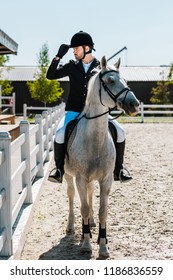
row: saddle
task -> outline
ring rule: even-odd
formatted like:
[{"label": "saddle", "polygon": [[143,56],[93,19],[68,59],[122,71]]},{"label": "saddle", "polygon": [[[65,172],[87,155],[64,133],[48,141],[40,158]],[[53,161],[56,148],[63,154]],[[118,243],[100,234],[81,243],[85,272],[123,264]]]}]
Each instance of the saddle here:
[{"label": "saddle", "polygon": [[112,137],[114,143],[118,142],[117,141],[117,131],[114,125],[110,122],[108,122],[108,127],[110,134]]},{"label": "saddle", "polygon": [[68,156],[68,151],[72,144],[74,140],[76,134],[77,128],[78,119],[75,119],[71,121],[67,124],[65,132],[65,147],[66,153]]}]

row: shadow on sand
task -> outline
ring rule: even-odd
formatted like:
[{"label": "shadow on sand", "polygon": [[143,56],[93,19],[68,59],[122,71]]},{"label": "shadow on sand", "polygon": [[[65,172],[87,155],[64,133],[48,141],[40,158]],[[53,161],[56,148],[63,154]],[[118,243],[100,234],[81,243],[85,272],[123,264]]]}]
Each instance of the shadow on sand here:
[{"label": "shadow on sand", "polygon": [[43,253],[38,259],[41,260],[92,260],[90,259],[94,260],[95,259],[100,260],[107,259],[97,256],[98,257],[92,255],[94,254],[91,252],[81,252],[81,240],[79,243],[80,237],[80,235],[74,234],[68,234],[60,240],[60,243],[54,246],[49,250],[48,251]]},{"label": "shadow on sand", "polygon": [[81,253],[79,241],[80,239],[79,235],[73,234],[69,234],[71,235],[67,235],[60,240],[60,243],[55,246],[54,246],[49,250],[41,255],[40,254],[39,260],[90,260],[91,258],[92,253]]}]

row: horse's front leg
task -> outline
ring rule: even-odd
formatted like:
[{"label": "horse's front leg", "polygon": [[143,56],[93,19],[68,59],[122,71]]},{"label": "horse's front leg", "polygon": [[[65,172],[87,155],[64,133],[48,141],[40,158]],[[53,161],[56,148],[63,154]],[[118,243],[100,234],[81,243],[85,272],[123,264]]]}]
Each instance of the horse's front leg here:
[{"label": "horse's front leg", "polygon": [[88,196],[89,212],[89,223],[90,227],[96,227],[96,224],[94,220],[94,216],[93,205],[93,198],[94,186],[94,182],[92,182],[88,184]]},{"label": "horse's front leg", "polygon": [[66,231],[69,234],[74,233],[74,224],[75,220],[74,211],[74,202],[75,190],[73,181],[73,177],[65,173],[64,177],[65,177],[67,184],[67,192],[69,203],[69,213],[67,226]]},{"label": "horse's front leg", "polygon": [[99,251],[99,256],[105,258],[109,257],[109,250],[107,244],[107,239],[106,226],[107,216],[108,198],[110,190],[112,183],[112,176],[107,177],[104,181],[100,182],[100,200],[99,219],[99,233],[98,237]]},{"label": "horse's front leg", "polygon": [[91,235],[89,221],[89,206],[87,200],[87,182],[82,178],[81,178],[79,174],[76,178],[76,186],[77,186],[81,204],[82,225],[82,240],[81,251],[84,252],[91,252],[92,250],[92,248],[90,242]]}]

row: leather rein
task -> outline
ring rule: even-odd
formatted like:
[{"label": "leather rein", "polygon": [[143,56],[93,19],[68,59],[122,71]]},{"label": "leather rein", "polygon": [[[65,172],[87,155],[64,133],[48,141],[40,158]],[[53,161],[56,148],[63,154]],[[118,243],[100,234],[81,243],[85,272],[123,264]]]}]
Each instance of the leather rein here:
[{"label": "leather rein", "polygon": [[[111,71],[107,71],[102,74],[100,72],[99,76],[100,82],[100,87],[99,91],[100,101],[103,106],[106,106],[102,103],[101,94],[101,87],[102,85],[104,89],[108,94],[111,98],[112,99],[113,99],[115,103],[117,102],[117,98],[124,92],[126,91],[126,94],[124,98],[122,103],[124,103],[125,100],[127,95],[130,90],[130,88],[128,87],[126,87],[120,91],[117,95],[114,95],[111,91],[107,86],[103,80],[104,79],[102,79],[104,75],[111,72],[115,72],[118,73],[118,71],[114,70],[109,70]],[[80,116],[82,112],[78,114],[74,120],[75,120],[75,123],[68,137],[68,139],[69,139],[72,132],[82,118],[85,118],[89,120],[97,118],[109,113],[113,110],[114,110],[115,107],[114,107],[103,113],[92,117],[87,117],[86,114]],[[115,119],[122,115],[123,113],[122,111],[119,115],[112,119]]]}]

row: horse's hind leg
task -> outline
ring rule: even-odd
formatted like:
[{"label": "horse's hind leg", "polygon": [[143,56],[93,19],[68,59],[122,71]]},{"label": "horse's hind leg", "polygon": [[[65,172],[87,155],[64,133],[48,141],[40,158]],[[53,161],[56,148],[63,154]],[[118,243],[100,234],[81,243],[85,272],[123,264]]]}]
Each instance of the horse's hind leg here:
[{"label": "horse's hind leg", "polygon": [[99,233],[98,237],[99,251],[99,256],[105,258],[109,257],[109,250],[107,244],[107,236],[106,229],[107,213],[108,201],[108,197],[110,190],[112,182],[112,177],[108,178],[103,182],[100,182],[100,200],[99,219]]},{"label": "horse's hind leg", "polygon": [[67,174],[64,175],[64,176],[66,180],[67,184],[67,191],[69,203],[69,211],[68,222],[67,226],[66,231],[68,234],[73,233],[74,233],[74,224],[75,220],[74,211],[74,202],[75,190],[73,181],[73,177]]}]

